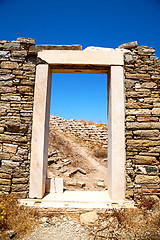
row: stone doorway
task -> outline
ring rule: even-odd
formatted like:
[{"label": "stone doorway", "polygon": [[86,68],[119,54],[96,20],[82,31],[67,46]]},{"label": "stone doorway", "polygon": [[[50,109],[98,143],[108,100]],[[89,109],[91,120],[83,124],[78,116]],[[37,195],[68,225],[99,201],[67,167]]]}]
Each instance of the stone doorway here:
[{"label": "stone doorway", "polygon": [[49,123],[50,100],[52,73],[63,73],[61,72],[70,73],[91,73],[108,74],[108,192],[111,200],[116,201],[124,200],[125,196],[125,144],[124,105],[125,100],[124,93],[124,84],[123,61],[123,53],[121,50],[117,50],[101,48],[88,48],[82,51],[54,50],[44,50],[38,53],[38,57],[45,61],[45,64],[41,64],[37,65],[36,72],[35,95],[33,117],[32,138],[31,157],[30,180],[30,189],[29,194],[30,198],[42,198],[45,193],[46,177],[48,154],[48,145]]}]

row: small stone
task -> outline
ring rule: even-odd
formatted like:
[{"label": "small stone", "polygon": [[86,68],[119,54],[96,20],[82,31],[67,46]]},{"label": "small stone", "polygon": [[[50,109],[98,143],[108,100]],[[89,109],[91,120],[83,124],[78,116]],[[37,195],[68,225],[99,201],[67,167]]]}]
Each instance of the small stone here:
[{"label": "small stone", "polygon": [[133,41],[135,42],[131,42],[123,44],[118,47],[119,48],[129,49],[137,47],[138,44],[137,41]]},{"label": "small stone", "polygon": [[4,49],[11,50],[19,50],[21,48],[20,43],[12,42],[8,42],[10,43],[4,43],[4,47],[3,45]]},{"label": "small stone", "polygon": [[11,52],[8,51],[0,51],[0,58],[5,58],[9,57],[9,53]]},{"label": "small stone", "polygon": [[10,144],[3,143],[3,151],[5,152],[12,153],[16,154],[18,147],[18,145]]},{"label": "small stone", "polygon": [[97,222],[98,220],[98,216],[96,212],[94,211],[90,212],[84,213],[80,215],[80,222],[83,224],[93,224]]},{"label": "small stone", "polygon": [[158,116],[160,116],[160,108],[153,108],[152,110],[152,114]]},{"label": "small stone", "polygon": [[86,183],[81,181],[77,181],[76,185],[78,185],[76,186],[82,188],[85,187]]},{"label": "small stone", "polygon": [[15,69],[19,67],[18,63],[16,62],[6,61],[2,61],[1,64],[1,68],[11,69]]},{"label": "small stone", "polygon": [[98,182],[97,185],[99,187],[103,187],[104,189],[105,185],[104,182]]},{"label": "small stone", "polygon": [[135,179],[135,182],[138,184],[154,184],[159,183],[159,177],[157,176],[153,176],[141,175],[137,175]]},{"label": "small stone", "polygon": [[35,40],[31,38],[27,38],[19,37],[17,39],[18,42],[30,45],[35,45]]}]

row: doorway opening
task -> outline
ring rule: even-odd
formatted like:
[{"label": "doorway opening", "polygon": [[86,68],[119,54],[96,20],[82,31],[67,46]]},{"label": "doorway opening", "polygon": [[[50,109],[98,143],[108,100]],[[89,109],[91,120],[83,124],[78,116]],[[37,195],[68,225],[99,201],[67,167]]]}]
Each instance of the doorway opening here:
[{"label": "doorway opening", "polygon": [[63,190],[72,191],[103,191],[107,189],[107,170],[108,148],[107,108],[107,74],[84,74],[54,73],[52,76],[52,85],[51,96],[50,115],[49,141],[48,152],[48,163],[47,178],[62,178],[64,182],[64,186]]},{"label": "doorway opening", "polygon": [[[44,61],[44,64],[38,64],[36,68],[36,76],[34,98],[33,120],[32,129],[31,157],[30,172],[30,181],[29,198],[43,198],[46,190],[47,172],[48,150],[49,121],[50,113],[50,97],[51,89],[52,73],[90,73],[107,74],[108,94],[108,191],[103,194],[105,204],[110,198],[110,201],[123,201],[125,198],[125,187],[126,183],[125,170],[125,108],[124,81],[124,71],[123,67],[124,63],[123,51],[117,49],[97,48],[93,47],[77,51],[63,50],[45,50],[38,53],[38,57]],[[54,194],[54,198],[60,201],[64,201],[64,199],[68,199],[66,194],[58,195]],[[82,191],[78,194],[74,194],[75,198],[74,199],[73,195],[68,198],[73,202],[82,195]],[[99,193],[97,198],[97,191],[93,193],[97,202],[102,201],[102,197]],[[58,187],[60,186],[61,182],[53,182]],[[86,195],[86,202],[88,198],[90,195]],[[89,197],[92,203],[93,197]],[[88,191],[83,191],[85,194]],[[103,190],[98,192],[103,193]]]}]

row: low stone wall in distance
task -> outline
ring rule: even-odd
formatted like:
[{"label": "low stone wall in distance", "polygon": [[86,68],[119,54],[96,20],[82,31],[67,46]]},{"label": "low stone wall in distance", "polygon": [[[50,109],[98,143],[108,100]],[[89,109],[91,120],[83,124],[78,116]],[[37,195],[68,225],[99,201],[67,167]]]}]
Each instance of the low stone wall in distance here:
[{"label": "low stone wall in distance", "polygon": [[77,121],[73,119],[64,119],[64,118],[53,115],[51,115],[50,118],[50,126],[56,130],[61,131],[70,136],[72,136],[79,140],[83,140],[82,141],[87,143],[92,142],[96,145],[97,144],[106,148],[108,147],[108,132],[107,125],[103,123],[95,123],[91,121],[87,121],[83,120]]}]

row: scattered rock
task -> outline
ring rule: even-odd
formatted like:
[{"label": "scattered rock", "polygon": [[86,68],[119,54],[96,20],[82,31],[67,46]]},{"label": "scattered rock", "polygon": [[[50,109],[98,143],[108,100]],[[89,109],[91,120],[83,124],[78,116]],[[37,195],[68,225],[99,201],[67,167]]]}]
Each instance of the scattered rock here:
[{"label": "scattered rock", "polygon": [[93,224],[98,221],[98,216],[96,212],[94,211],[90,212],[84,213],[80,215],[80,222],[83,224]]}]

